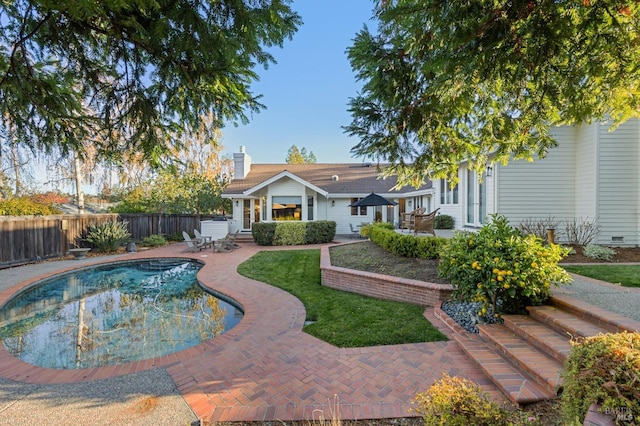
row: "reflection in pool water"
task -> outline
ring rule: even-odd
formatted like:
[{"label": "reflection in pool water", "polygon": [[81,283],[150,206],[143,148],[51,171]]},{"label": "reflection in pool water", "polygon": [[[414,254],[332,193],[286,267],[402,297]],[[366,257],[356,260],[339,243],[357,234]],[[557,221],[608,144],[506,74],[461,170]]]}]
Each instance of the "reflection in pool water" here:
[{"label": "reflection in pool water", "polygon": [[240,321],[243,312],[235,305],[204,291],[195,278],[200,266],[194,262],[174,259],[129,262],[99,266],[53,277],[26,288],[0,308],[0,338],[9,352],[28,363],[51,368],[87,368],[124,363],[162,356],[194,346],[230,329]]}]

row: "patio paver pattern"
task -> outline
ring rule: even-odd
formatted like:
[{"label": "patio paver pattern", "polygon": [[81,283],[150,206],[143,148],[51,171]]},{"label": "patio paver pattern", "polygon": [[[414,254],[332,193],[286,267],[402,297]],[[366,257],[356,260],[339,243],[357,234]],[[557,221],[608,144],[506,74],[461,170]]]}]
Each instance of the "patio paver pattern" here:
[{"label": "patio paver pattern", "polygon": [[[361,419],[394,418],[412,416],[411,401],[417,393],[426,391],[443,373],[472,379],[497,398],[502,399],[500,392],[485,376],[477,365],[465,355],[454,341],[359,348],[337,348],[302,332],[306,312],[300,301],[282,290],[241,276],[236,272],[236,266],[260,250],[275,250],[244,242],[241,248],[229,253],[214,253],[207,251],[184,254],[185,244],[179,244],[118,257],[122,259],[157,257],[190,257],[205,262],[197,278],[203,285],[232,298],[242,305],[245,315],[241,322],[228,332],[193,348],[160,358],[116,366],[85,370],[56,370],[39,368],[22,362],[0,348],[0,377],[20,382],[39,383],[72,383],[111,377],[164,366],[186,401],[197,416],[204,421],[242,421],[307,420],[332,417],[338,402],[341,419]],[[427,308],[424,316],[448,335],[452,332],[432,315],[433,308]],[[0,305],[26,283],[0,292]]]}]

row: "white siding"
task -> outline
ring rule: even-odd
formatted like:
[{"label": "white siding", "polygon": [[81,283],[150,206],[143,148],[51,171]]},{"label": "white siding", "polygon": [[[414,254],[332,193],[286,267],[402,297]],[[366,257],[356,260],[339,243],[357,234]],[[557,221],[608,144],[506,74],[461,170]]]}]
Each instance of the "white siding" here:
[{"label": "white siding", "polygon": [[454,229],[460,229],[464,228],[465,220],[463,213],[463,197],[465,197],[463,181],[465,180],[466,169],[466,165],[461,165],[458,174],[459,181],[458,188],[458,204],[441,204],[441,181],[440,179],[433,181],[435,192],[433,200],[434,200],[434,208],[441,208],[437,213],[451,216],[454,220]]},{"label": "white siding", "polygon": [[367,207],[367,215],[351,215],[351,207],[349,207],[351,200],[350,198],[332,198],[328,201],[327,216],[327,220],[331,220],[335,221],[337,225],[336,230],[336,234],[351,234],[350,225],[351,223],[354,227],[363,223],[371,223],[374,219],[375,207]]},{"label": "white siding", "polygon": [[575,195],[575,181],[574,130],[570,127],[555,128],[554,136],[560,145],[550,150],[546,158],[528,162],[524,160],[511,160],[507,166],[495,165],[494,172],[498,172],[496,208],[499,213],[505,215],[514,226],[529,218],[544,219],[552,217],[559,221],[574,217]]},{"label": "white siding", "polygon": [[575,139],[576,139],[574,155],[575,155],[575,182],[576,186],[575,203],[575,215],[576,219],[595,219],[597,216],[596,200],[598,191],[597,186],[597,152],[598,134],[600,126],[597,122],[593,124],[576,127]]},{"label": "white siding", "polygon": [[327,220],[328,210],[330,207],[330,202],[324,196],[317,194],[316,197],[317,209],[316,207],[317,215],[317,220]]},{"label": "white siding", "polygon": [[597,176],[598,182],[598,219],[600,227],[600,236],[598,242],[602,244],[612,244],[612,237],[624,237],[624,245],[638,245],[638,198],[639,184],[638,180],[639,142],[639,120],[631,120],[617,128],[614,132],[610,132],[607,125],[599,125],[599,167]]}]

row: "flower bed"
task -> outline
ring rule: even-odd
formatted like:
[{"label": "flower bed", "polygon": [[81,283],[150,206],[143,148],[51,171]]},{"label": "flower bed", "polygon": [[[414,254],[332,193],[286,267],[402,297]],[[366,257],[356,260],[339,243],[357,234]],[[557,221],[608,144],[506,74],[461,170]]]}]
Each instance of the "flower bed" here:
[{"label": "flower bed", "polygon": [[438,284],[368,272],[332,266],[329,253],[329,248],[326,246],[321,248],[321,269],[322,285],[332,288],[361,294],[372,297],[416,304],[423,306],[433,306],[442,301],[450,299],[453,289],[450,284]]}]

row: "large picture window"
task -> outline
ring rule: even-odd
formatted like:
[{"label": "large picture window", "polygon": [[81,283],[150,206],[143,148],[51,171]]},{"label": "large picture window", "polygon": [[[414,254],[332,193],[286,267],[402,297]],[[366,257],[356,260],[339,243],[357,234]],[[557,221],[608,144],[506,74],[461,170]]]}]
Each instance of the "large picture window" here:
[{"label": "large picture window", "polygon": [[302,196],[272,196],[272,220],[302,220]]}]

